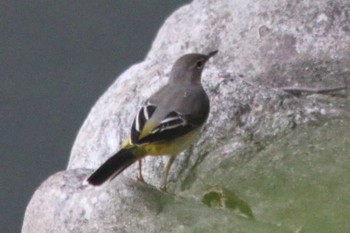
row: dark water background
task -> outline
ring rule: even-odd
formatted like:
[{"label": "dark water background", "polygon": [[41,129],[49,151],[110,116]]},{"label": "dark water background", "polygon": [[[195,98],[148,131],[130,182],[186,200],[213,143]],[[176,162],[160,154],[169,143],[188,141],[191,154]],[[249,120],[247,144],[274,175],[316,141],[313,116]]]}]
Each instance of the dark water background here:
[{"label": "dark water background", "polygon": [[190,0],[170,1],[154,0],[84,1],[0,1],[0,159],[0,233],[19,232],[22,224],[25,207],[34,191],[48,176],[65,168],[74,139],[91,106],[116,78],[122,72],[131,65],[142,60],[148,51],[157,31],[169,14]]}]

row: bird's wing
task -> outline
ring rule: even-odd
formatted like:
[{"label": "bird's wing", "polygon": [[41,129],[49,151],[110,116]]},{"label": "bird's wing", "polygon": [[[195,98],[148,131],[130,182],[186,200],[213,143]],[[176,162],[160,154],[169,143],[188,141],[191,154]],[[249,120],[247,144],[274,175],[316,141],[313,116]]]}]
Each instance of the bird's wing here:
[{"label": "bird's wing", "polygon": [[134,120],[131,131],[131,142],[134,144],[143,144],[171,140],[181,136],[187,133],[197,127],[190,121],[191,115],[183,115],[176,111],[169,111],[162,120],[158,121],[153,121],[152,116],[158,107],[150,103],[146,103],[139,111]]}]

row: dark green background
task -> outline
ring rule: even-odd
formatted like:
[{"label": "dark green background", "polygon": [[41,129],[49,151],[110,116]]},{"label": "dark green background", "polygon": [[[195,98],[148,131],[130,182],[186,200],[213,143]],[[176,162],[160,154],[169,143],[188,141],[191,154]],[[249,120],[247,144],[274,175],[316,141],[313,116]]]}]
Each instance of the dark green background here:
[{"label": "dark green background", "polygon": [[151,43],[160,27],[169,14],[190,0],[172,1],[121,0],[117,1],[0,1],[0,154],[1,158],[0,199],[0,232],[19,232],[22,224],[25,207],[34,191],[48,176],[65,168],[74,139],[90,108],[117,76],[131,65],[142,60],[150,48]]}]

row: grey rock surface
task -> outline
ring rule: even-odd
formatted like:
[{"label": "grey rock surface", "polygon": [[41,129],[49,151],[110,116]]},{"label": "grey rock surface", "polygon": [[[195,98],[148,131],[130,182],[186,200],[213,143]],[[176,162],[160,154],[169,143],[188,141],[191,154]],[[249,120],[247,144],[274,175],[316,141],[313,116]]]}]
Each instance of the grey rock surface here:
[{"label": "grey rock surface", "polygon": [[[74,144],[67,169],[50,177],[38,188],[27,208],[22,232],[234,232],[345,232],[350,226],[346,218],[350,213],[350,208],[343,205],[350,200],[347,194],[350,190],[345,178],[349,177],[350,165],[348,158],[350,147],[349,99],[344,91],[333,95],[317,94],[296,96],[281,90],[282,87],[291,86],[314,88],[324,88],[344,86],[350,75],[350,2],[345,0],[331,1],[314,0],[300,1],[285,0],[279,1],[261,1],[199,0],[179,9],[168,18],[160,30],[146,59],[125,71],[97,102],[82,126]],[[169,193],[157,191],[163,174],[164,158],[146,158],[143,163],[145,184],[135,181],[136,166],[131,167],[113,181],[99,188],[83,185],[84,178],[120,148],[123,139],[127,138],[135,112],[142,102],[166,82],[172,64],[181,55],[191,52],[205,53],[217,49],[221,52],[208,63],[203,76],[203,83],[211,101],[211,111],[208,121],[196,143],[176,159],[170,174]]]}]

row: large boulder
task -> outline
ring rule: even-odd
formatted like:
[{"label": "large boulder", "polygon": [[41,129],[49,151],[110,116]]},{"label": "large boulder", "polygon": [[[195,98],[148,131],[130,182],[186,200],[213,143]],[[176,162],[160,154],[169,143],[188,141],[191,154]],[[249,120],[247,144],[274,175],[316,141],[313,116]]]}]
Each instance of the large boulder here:
[{"label": "large boulder", "polygon": [[[179,9],[168,18],[160,30],[145,60],[126,70],[96,103],[81,128],[74,144],[67,169],[51,176],[38,189],[27,207],[22,233],[61,232],[269,232],[347,232],[350,228],[348,218],[350,214],[349,193],[350,162],[348,158],[350,149],[350,106],[346,91],[330,92],[332,88],[343,89],[350,75],[350,2],[343,0],[334,1],[312,0],[298,1],[288,0],[272,1],[236,0],[197,0]],[[166,82],[171,66],[177,58],[186,53],[195,52],[205,53],[219,48],[219,53],[208,63],[203,76],[203,83],[211,101],[211,114],[196,143],[177,158],[170,173],[168,193],[158,191],[166,158],[147,157],[143,163],[145,184],[135,180],[137,166],[130,167],[114,180],[100,187],[92,187],[84,183],[85,178],[119,148],[124,138],[128,137],[132,120],[141,103]]]}]

